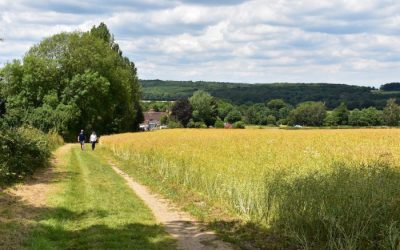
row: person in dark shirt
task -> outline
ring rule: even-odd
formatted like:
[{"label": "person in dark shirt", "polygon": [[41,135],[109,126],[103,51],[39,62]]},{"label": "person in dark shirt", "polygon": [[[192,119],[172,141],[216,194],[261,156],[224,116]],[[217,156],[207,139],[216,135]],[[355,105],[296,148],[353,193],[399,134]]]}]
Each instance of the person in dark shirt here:
[{"label": "person in dark shirt", "polygon": [[84,130],[82,129],[78,137],[78,142],[79,142],[81,146],[81,150],[83,151],[84,149],[85,137]]}]

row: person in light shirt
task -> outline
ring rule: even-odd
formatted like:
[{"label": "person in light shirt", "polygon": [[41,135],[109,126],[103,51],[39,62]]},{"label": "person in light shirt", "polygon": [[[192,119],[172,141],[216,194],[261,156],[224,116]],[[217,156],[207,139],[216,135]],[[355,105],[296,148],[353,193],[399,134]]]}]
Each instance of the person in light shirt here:
[{"label": "person in light shirt", "polygon": [[95,132],[93,131],[90,137],[90,141],[92,145],[92,150],[96,149],[95,148],[95,144],[97,143],[97,136]]}]

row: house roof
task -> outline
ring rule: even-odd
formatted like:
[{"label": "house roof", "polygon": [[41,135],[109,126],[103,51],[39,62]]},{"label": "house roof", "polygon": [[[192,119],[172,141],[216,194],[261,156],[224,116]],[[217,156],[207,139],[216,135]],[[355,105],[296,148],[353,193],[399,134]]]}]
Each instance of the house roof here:
[{"label": "house roof", "polygon": [[162,119],[160,118],[169,114],[166,112],[156,112],[152,110],[148,111],[150,112],[144,112],[144,120],[145,122],[152,121],[159,121]]}]

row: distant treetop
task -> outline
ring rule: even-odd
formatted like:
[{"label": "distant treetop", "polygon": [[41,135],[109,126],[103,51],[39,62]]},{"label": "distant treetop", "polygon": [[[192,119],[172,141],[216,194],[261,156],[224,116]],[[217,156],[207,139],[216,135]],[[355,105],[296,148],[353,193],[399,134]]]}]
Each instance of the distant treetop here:
[{"label": "distant treetop", "polygon": [[391,83],[383,84],[380,88],[380,90],[385,91],[400,91],[400,82],[393,82]]}]

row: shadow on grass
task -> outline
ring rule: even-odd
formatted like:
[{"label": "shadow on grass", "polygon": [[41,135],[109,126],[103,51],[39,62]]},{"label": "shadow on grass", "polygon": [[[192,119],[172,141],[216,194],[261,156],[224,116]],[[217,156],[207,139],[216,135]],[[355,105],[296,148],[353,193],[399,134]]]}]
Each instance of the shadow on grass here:
[{"label": "shadow on grass", "polygon": [[221,238],[238,246],[242,249],[283,249],[292,250],[299,249],[299,247],[294,245],[288,238],[283,236],[282,234],[271,229],[269,229],[259,224],[251,222],[245,222],[238,220],[225,221],[223,220],[216,220],[212,222],[207,224],[207,226],[214,230]]},{"label": "shadow on grass", "polygon": [[[75,212],[62,207],[50,207],[38,206],[27,202],[20,197],[10,192],[0,191],[0,249],[103,249],[175,249],[175,241],[168,236],[161,225],[134,223],[123,223],[113,227],[104,224],[110,212],[100,209],[89,209],[82,212]],[[53,173],[47,178],[40,178],[40,182],[56,182],[62,178],[74,178],[68,173]],[[80,226],[70,230],[66,230],[64,225],[84,220],[86,221]],[[33,185],[38,183],[38,180],[33,179],[28,181],[27,185]]]},{"label": "shadow on grass", "polygon": [[[208,225],[224,239],[234,243],[244,249],[389,249],[400,249],[400,204],[399,194],[400,172],[396,167],[384,162],[377,162],[366,165],[359,165],[349,166],[343,163],[336,163],[331,166],[330,171],[323,172],[315,170],[305,174],[292,176],[286,173],[278,174],[269,178],[266,182],[266,208],[268,204],[275,209],[268,212],[274,217],[269,217],[270,223],[268,228],[262,225],[262,221],[248,222],[238,220],[226,221],[218,219]],[[267,210],[263,219],[269,215]]]},{"label": "shadow on grass", "polygon": [[389,162],[383,161],[378,161],[367,164],[357,164],[349,165],[345,163],[337,162],[324,171],[318,170],[310,171],[301,175],[281,175],[269,180],[266,196],[266,201],[273,203],[274,209],[271,227],[282,230],[303,248],[328,249],[400,249],[400,218],[399,193],[400,173],[399,169]]}]

